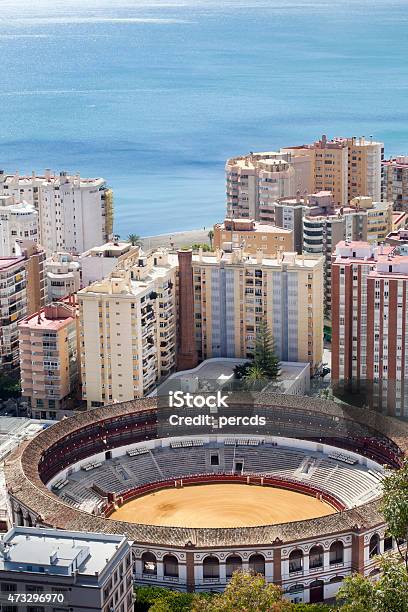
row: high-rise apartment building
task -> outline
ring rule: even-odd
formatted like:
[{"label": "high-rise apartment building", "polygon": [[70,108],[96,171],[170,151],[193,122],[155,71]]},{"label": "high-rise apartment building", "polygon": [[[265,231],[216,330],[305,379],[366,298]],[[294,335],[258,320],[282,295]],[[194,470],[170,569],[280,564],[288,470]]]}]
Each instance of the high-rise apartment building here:
[{"label": "high-rise apartment building", "polygon": [[408,212],[408,156],[400,156],[395,158],[383,161],[382,167],[383,173],[383,189],[382,200],[393,201],[395,209]]},{"label": "high-rise apartment building", "polygon": [[26,202],[16,202],[15,196],[0,196],[0,257],[8,257],[16,254],[16,242],[30,240],[37,243],[39,239],[38,214],[33,205]]},{"label": "high-rise apartment building", "polygon": [[312,157],[313,173],[313,191],[331,191],[336,205],[343,206],[357,196],[369,196],[375,201],[381,201],[381,164],[383,157],[384,145],[380,142],[376,142],[371,139],[359,138],[336,138],[329,140],[324,134],[321,139],[311,144],[281,149],[295,155],[307,154]]},{"label": "high-rise apartment building", "polygon": [[176,288],[177,256],[158,251],[148,256],[140,252],[136,263],[129,261],[113,271],[108,278],[90,285],[79,292],[82,387],[84,399],[90,407],[121,401],[131,400],[145,395],[153,389],[156,382],[175,368],[176,350]]},{"label": "high-rise apartment building", "polygon": [[290,155],[276,152],[267,152],[263,153],[251,153],[247,155],[229,159],[226,164],[227,218],[247,218],[257,220],[269,209],[278,198],[292,195],[295,188],[294,178],[295,172],[290,162]]},{"label": "high-rise apartment building", "polygon": [[[125,536],[29,527],[15,526],[3,538],[0,550],[0,578],[2,589],[2,611],[13,610],[20,612],[70,611],[81,612],[131,612],[134,606],[133,601],[132,555],[131,546]],[[18,605],[13,605],[7,601],[8,594],[23,593],[26,597],[21,596]],[[51,605],[47,605],[46,593],[51,594]],[[37,602],[44,605],[30,605]]]},{"label": "high-rise apartment building", "polygon": [[57,302],[47,306],[36,313],[22,320],[19,324],[19,346],[22,395],[29,403],[32,418],[42,419],[60,419],[64,416],[70,416],[78,403],[77,394],[79,383],[78,334],[78,324],[77,309],[74,302]]},{"label": "high-rise apartment building", "polygon": [[377,408],[384,408],[396,415],[407,415],[408,391],[406,381],[408,374],[408,256],[397,255],[392,246],[377,247],[361,241],[346,241],[337,245],[332,265],[332,381],[340,385],[351,385],[366,395],[364,402]]},{"label": "high-rise apartment building", "polygon": [[45,288],[44,269],[45,253],[33,243],[28,243],[20,254],[12,257],[0,257],[0,302],[1,306],[0,355],[0,371],[12,369],[18,366],[19,360],[18,333],[18,322],[22,319],[45,305]]},{"label": "high-rise apartment building", "polygon": [[82,178],[78,175],[71,176],[65,172],[55,175],[48,169],[42,177],[34,174],[30,176],[8,175],[0,170],[0,195],[13,195],[17,202],[24,201],[34,206],[39,213],[39,241],[48,253],[63,251],[79,254],[97,245],[103,244],[111,238],[113,230],[113,200],[112,191],[108,188],[104,179],[100,178]]},{"label": "high-rise apartment building", "polygon": [[196,342],[199,358],[224,357],[249,358],[253,356],[257,329],[261,322],[266,322],[274,338],[277,356],[284,361],[294,361],[309,362],[313,371],[321,364],[323,345],[323,257],[313,255],[305,256],[294,253],[280,253],[275,257],[267,257],[259,250],[255,256],[248,255],[238,248],[231,253],[201,253],[192,257]]},{"label": "high-rise apartment building", "polygon": [[280,251],[293,251],[293,231],[268,224],[264,224],[248,219],[226,219],[223,223],[214,225],[214,248],[229,251],[237,247],[242,248],[246,253],[254,255],[259,249],[266,255],[274,256]]}]

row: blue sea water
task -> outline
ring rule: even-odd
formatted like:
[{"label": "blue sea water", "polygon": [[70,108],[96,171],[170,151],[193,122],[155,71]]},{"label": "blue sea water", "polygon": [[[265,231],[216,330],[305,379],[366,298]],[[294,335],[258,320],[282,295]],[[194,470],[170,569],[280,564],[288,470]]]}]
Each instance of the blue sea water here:
[{"label": "blue sea water", "polygon": [[130,232],[146,235],[210,225],[224,216],[224,162],[227,157],[242,153],[304,143],[322,135],[372,135],[386,142],[386,155],[408,153],[408,21],[407,0],[35,0],[0,0],[0,63],[2,71],[0,90],[0,167],[8,171],[28,172],[49,167],[105,177],[116,192],[116,231],[124,237]]}]

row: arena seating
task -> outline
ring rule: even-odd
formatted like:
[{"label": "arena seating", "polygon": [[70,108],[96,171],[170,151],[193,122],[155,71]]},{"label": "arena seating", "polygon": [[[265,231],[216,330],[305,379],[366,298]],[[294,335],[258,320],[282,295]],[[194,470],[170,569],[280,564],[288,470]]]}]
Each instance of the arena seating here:
[{"label": "arena seating", "polygon": [[[349,508],[370,501],[380,494],[383,475],[380,470],[369,469],[348,458],[347,454],[334,452],[327,454],[288,448],[264,441],[255,445],[255,439],[236,439],[230,438],[219,444],[213,442],[206,444],[201,440],[188,440],[172,443],[168,446],[151,449],[140,447],[129,450],[122,456],[101,462],[92,460],[82,464],[82,469],[56,481],[51,489],[65,502],[79,509],[97,513],[105,499],[91,488],[94,484],[101,492],[121,494],[150,483],[212,473],[231,474],[235,472],[237,463],[241,464],[243,475],[269,476],[298,481],[331,493]],[[217,465],[212,465],[211,458],[215,453],[218,458]]]}]

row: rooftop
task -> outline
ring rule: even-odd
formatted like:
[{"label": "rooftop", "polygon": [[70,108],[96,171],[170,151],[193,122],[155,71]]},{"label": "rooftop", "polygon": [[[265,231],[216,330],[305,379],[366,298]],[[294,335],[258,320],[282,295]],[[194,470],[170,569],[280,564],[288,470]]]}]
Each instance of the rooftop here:
[{"label": "rooftop", "polygon": [[3,538],[3,549],[0,553],[0,570],[22,571],[21,570],[50,574],[71,575],[77,569],[79,574],[94,575],[101,573],[116,554],[118,549],[126,540],[124,536],[93,533],[87,533],[25,527],[14,527]]},{"label": "rooftop", "polygon": [[75,309],[67,304],[58,303],[54,303],[27,317],[19,323],[19,328],[23,329],[27,328],[31,330],[53,331],[57,331],[63,328],[70,323],[74,321],[75,317]]},{"label": "rooftop", "polygon": [[218,251],[214,253],[193,254],[193,265],[199,263],[217,265],[222,262],[232,265],[247,265],[275,267],[280,268],[284,265],[299,267],[313,268],[321,264],[322,259],[320,255],[306,254],[308,255],[300,255],[295,252],[284,252],[274,257],[264,256],[262,252],[259,253],[259,259],[257,255],[251,255],[244,253],[240,248],[231,253]]},{"label": "rooftop", "polygon": [[5,270],[12,267],[17,264],[19,264],[25,261],[25,258],[16,256],[17,257],[0,257],[0,271]]}]

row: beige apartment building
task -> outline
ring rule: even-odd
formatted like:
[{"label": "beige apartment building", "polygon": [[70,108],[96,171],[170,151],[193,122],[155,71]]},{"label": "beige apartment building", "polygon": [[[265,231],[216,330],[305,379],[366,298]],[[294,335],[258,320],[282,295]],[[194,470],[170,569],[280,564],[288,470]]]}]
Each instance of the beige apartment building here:
[{"label": "beige apartment building", "polygon": [[241,248],[229,253],[200,253],[192,257],[194,300],[195,339],[199,358],[225,357],[248,358],[253,357],[257,329],[262,320],[266,322],[274,338],[277,356],[283,361],[309,362],[313,371],[321,364],[323,347],[323,258],[315,255],[302,256],[292,252],[279,253],[274,257],[266,257],[260,250],[254,255],[247,255]]},{"label": "beige apartment building", "polygon": [[278,198],[292,195],[295,188],[294,178],[295,172],[289,161],[291,155],[275,152],[260,152],[229,159],[226,164],[227,218],[246,218],[259,220],[261,210],[268,210]]},{"label": "beige apartment building", "polygon": [[408,156],[398,156],[398,157],[383,161],[383,195],[382,200],[394,201],[394,209],[408,212]]},{"label": "beige apartment building", "polygon": [[293,231],[267,224],[263,224],[250,219],[227,219],[221,224],[214,225],[214,248],[226,251],[232,251],[233,248],[242,248],[248,254],[255,255],[258,250],[261,250],[265,255],[274,256],[280,251],[293,251],[294,246],[293,241]]},{"label": "beige apartment building", "polygon": [[72,302],[57,302],[22,320],[19,324],[19,343],[22,396],[29,401],[32,417],[40,419],[60,419],[64,416],[71,416],[73,410],[78,404],[76,393],[78,389],[79,381],[78,346],[78,321],[76,303]]},{"label": "beige apartment building", "polygon": [[129,400],[146,395],[154,389],[155,383],[175,368],[176,350],[176,290],[177,256],[158,251],[148,256],[140,252],[137,262],[130,260],[120,268],[116,268],[107,278],[92,284],[79,292],[81,361],[83,397],[89,407]]},{"label": "beige apartment building", "polygon": [[356,197],[351,200],[349,207],[345,210],[346,220],[346,238],[350,240],[362,240],[371,243],[379,243],[385,241],[387,234],[393,230],[393,202],[376,202],[370,197]]},{"label": "beige apartment building", "polygon": [[321,139],[313,143],[296,147],[288,147],[281,150],[290,153],[292,157],[303,156],[308,160],[308,165],[304,163],[305,172],[309,169],[313,177],[312,181],[313,185],[312,191],[331,191],[336,205],[343,206],[357,196],[369,196],[375,201],[381,201],[381,167],[384,147],[383,143],[364,138],[336,138],[329,140],[324,134]]}]

